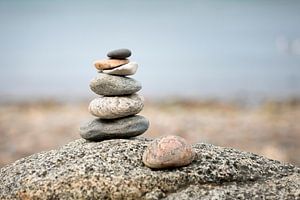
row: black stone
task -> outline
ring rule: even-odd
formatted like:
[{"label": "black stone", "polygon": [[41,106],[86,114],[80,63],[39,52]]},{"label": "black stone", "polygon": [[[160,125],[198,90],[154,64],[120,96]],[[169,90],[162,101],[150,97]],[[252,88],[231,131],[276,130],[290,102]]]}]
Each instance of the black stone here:
[{"label": "black stone", "polygon": [[107,56],[113,59],[125,59],[131,56],[131,51],[128,49],[117,49],[112,51],[111,51],[107,53]]}]

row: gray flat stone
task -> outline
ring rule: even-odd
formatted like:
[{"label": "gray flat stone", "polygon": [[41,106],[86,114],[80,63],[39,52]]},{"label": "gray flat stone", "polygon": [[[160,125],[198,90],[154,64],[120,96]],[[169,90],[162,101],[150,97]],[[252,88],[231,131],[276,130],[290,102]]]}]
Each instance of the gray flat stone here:
[{"label": "gray flat stone", "polygon": [[144,105],[143,102],[143,98],[137,94],[134,94],[125,96],[105,97],[101,97],[97,98],[90,102],[89,109],[90,113],[93,115],[102,119],[112,119],[124,117],[137,114],[141,111]]},{"label": "gray flat stone", "polygon": [[124,49],[118,49],[108,52],[107,55],[108,57],[118,59],[123,59],[127,58],[131,56],[131,51],[128,49],[122,48]]},{"label": "gray flat stone", "polygon": [[135,93],[139,91],[142,87],[140,83],[134,79],[127,77],[112,75],[101,73],[99,73],[90,83],[90,87],[92,91],[99,95],[110,96],[114,96],[127,95]]},{"label": "gray flat stone", "polygon": [[135,116],[124,117],[126,118],[112,119],[100,119],[98,118],[91,121],[87,123],[80,127],[80,134],[82,138],[89,140],[95,141],[99,141],[109,139],[115,139],[120,138],[118,139],[134,137],[142,134],[147,130],[149,126],[149,122],[145,117],[137,115],[133,115]]},{"label": "gray flat stone", "polygon": [[130,139],[123,139],[107,140],[100,142],[91,142],[81,139],[72,142],[58,149],[40,153],[21,159],[0,169],[0,199],[111,199],[172,199],[176,200],[187,199],[284,199],[300,199],[300,171],[298,167],[253,154],[229,148],[223,148],[208,144],[200,143],[192,145],[196,152],[196,157],[190,165],[181,168],[160,170],[151,170],[142,163],[142,154],[152,140],[137,137]]}]

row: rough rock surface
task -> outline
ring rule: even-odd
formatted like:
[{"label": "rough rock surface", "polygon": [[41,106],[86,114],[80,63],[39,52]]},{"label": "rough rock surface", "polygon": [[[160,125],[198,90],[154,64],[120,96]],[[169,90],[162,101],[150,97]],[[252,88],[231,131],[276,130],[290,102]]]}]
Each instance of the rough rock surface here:
[{"label": "rough rock surface", "polygon": [[112,119],[119,118],[132,115],[139,113],[142,109],[144,105],[143,103],[143,99],[140,95],[136,94],[132,94],[132,95],[123,96],[107,97],[100,97],[95,99],[90,102],[89,106],[89,110],[91,114],[102,119]]},{"label": "rough rock surface", "polygon": [[145,117],[137,115],[133,115],[135,116],[129,116],[124,118],[112,119],[101,119],[97,118],[85,124],[80,127],[80,134],[82,138],[90,140],[97,141],[109,139],[114,139],[118,138],[123,139],[132,137],[140,135],[145,132],[148,128],[149,126],[149,122]]},{"label": "rough rock surface", "polygon": [[114,96],[127,95],[135,93],[139,91],[142,87],[140,83],[134,79],[127,77],[112,75],[101,73],[99,73],[90,83],[90,87],[92,91],[99,95],[110,96]]},{"label": "rough rock surface", "polygon": [[101,142],[89,142],[83,139],[76,140],[56,150],[36,154],[19,160],[5,167],[0,170],[0,198],[7,199],[300,199],[300,169],[294,166],[265,158],[251,153],[247,153],[228,148],[223,148],[201,143],[194,145],[196,157],[190,165],[170,170],[152,170],[142,164],[142,155],[150,140],[139,138],[124,140],[126,139],[108,140]]}]

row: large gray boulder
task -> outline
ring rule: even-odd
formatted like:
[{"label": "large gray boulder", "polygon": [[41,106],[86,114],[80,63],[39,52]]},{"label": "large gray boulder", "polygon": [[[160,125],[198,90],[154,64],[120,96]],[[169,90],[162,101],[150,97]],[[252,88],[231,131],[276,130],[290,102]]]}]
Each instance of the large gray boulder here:
[{"label": "large gray boulder", "polygon": [[188,166],[176,169],[152,170],[144,166],[142,159],[143,152],[151,140],[142,138],[128,139],[121,139],[98,142],[90,142],[80,139],[70,143],[56,150],[35,154],[17,161],[5,167],[0,170],[0,198],[7,199],[165,199],[268,199],[300,199],[300,169],[294,166],[265,158],[257,155],[228,148],[224,148],[202,143],[194,145],[197,155],[194,161]]}]

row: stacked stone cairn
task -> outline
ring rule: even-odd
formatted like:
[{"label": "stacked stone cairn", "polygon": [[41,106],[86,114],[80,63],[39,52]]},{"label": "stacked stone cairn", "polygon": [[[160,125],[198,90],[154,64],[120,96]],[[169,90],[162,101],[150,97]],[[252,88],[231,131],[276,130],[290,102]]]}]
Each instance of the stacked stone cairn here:
[{"label": "stacked stone cairn", "polygon": [[[100,141],[110,139],[124,139],[134,137],[142,134],[149,128],[149,121],[143,116],[137,115],[143,108],[143,97],[136,93],[142,88],[140,83],[134,79],[127,77],[136,73],[138,66],[137,62],[130,62],[127,58],[131,56],[131,51],[127,49],[118,49],[110,52],[106,55],[110,58],[108,59],[94,61],[94,64],[99,73],[90,83],[90,87],[93,92],[100,96],[90,102],[89,109],[90,113],[97,117],[80,127],[80,134],[83,139],[94,141]],[[171,135],[156,139],[150,143],[143,153],[142,160],[146,167],[156,169],[171,168],[189,165],[194,160],[195,154],[194,149],[181,137]]]},{"label": "stacked stone cairn", "polygon": [[138,69],[138,65],[136,62],[132,62],[127,58],[131,56],[131,51],[127,49],[118,49],[107,53],[108,59],[94,61],[94,65],[99,73],[90,83],[90,87],[93,92],[100,96],[89,103],[89,112],[97,118],[90,121],[80,127],[80,134],[83,139],[94,141],[100,141],[110,139],[124,139],[134,137],[142,134],[149,128],[149,121],[144,117],[137,114],[142,110],[144,105],[142,96],[138,95],[137,93],[142,87],[140,83],[134,79],[126,76],[134,75]]}]

